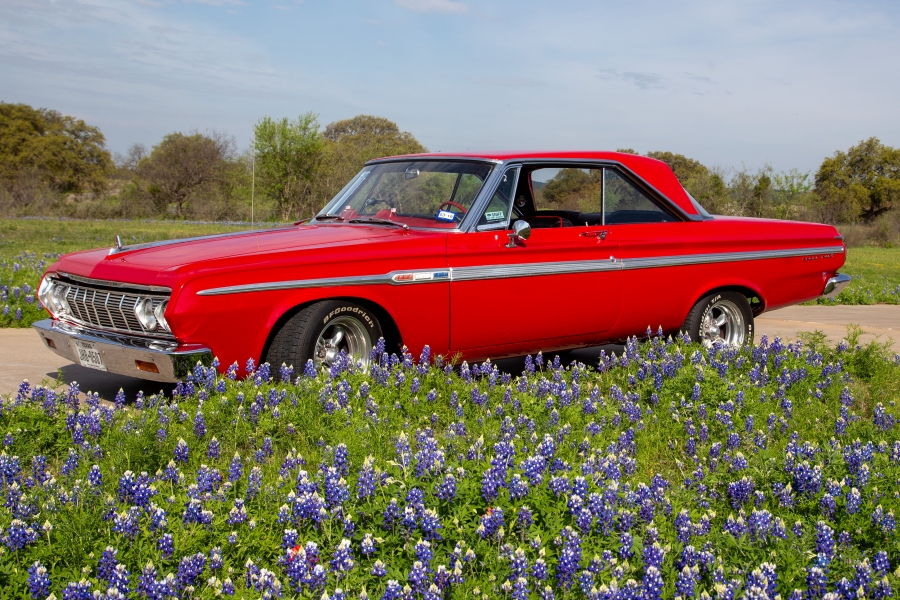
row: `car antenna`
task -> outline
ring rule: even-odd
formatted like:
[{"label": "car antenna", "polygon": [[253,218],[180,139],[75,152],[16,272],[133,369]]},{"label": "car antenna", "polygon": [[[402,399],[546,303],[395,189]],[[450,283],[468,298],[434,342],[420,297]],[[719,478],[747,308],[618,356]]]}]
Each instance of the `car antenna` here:
[{"label": "car antenna", "polygon": [[121,237],[118,235],[116,235],[116,247],[117,249],[121,249],[122,247]]}]

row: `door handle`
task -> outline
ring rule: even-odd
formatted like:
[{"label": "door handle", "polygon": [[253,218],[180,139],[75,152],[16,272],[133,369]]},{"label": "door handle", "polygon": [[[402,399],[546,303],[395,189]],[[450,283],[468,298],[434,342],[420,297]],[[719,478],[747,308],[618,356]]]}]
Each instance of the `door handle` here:
[{"label": "door handle", "polygon": [[580,234],[583,237],[599,237],[601,241],[605,240],[607,236],[608,232],[607,230],[601,230],[599,231],[592,231],[584,232]]}]

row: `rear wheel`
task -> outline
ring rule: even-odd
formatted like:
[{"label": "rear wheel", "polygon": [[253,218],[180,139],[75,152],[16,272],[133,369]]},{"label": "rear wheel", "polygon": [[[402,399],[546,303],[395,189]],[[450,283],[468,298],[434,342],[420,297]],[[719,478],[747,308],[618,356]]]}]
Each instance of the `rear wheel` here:
[{"label": "rear wheel", "polygon": [[355,361],[360,360],[367,367],[371,349],[382,335],[381,326],[374,314],[368,309],[350,301],[330,300],[316,303],[300,311],[283,324],[275,336],[265,358],[272,365],[288,364],[300,369],[311,359],[317,369],[330,366],[342,351]]},{"label": "rear wheel", "polygon": [[753,317],[748,300],[744,295],[736,292],[717,292],[708,295],[697,302],[688,314],[682,329],[688,333],[692,341],[711,346],[718,340],[736,347],[753,341]]}]

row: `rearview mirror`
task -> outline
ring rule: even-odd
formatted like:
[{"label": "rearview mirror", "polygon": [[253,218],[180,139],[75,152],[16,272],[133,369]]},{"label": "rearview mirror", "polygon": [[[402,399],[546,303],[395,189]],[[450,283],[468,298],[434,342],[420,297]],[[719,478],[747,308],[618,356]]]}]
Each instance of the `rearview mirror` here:
[{"label": "rearview mirror", "polygon": [[508,233],[509,240],[505,247],[510,248],[516,248],[519,242],[523,242],[529,238],[531,234],[531,227],[529,223],[523,220],[516,220],[513,225],[513,232]]},{"label": "rearview mirror", "polygon": [[420,173],[418,169],[409,169],[405,171],[405,179],[408,180],[416,178],[420,175]]}]

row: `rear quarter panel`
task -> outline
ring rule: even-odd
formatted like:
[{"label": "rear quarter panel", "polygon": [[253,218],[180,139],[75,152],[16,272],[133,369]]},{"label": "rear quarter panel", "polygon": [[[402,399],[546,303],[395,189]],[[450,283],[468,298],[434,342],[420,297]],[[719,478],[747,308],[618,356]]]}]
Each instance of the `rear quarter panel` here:
[{"label": "rear quarter panel", "polygon": [[[623,308],[615,333],[621,337],[643,333],[648,326],[674,332],[681,326],[694,303],[711,291],[724,288],[740,288],[759,297],[765,311],[815,298],[822,293],[825,283],[845,262],[845,250],[834,227],[818,224],[756,219],[718,217],[709,221],[610,226],[610,239],[619,243],[619,257],[626,266],[623,275]],[[630,261],[649,257],[674,258],[693,255],[710,255],[828,247],[835,250],[802,257],[770,258],[636,269],[630,270],[627,266]]]}]

